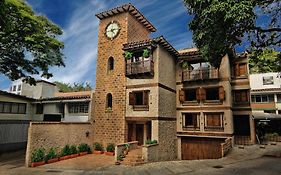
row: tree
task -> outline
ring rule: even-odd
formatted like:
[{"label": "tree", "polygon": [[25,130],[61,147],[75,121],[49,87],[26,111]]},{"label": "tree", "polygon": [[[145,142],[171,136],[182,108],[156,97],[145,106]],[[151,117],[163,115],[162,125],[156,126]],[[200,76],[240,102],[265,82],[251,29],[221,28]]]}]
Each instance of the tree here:
[{"label": "tree", "polygon": [[55,81],[54,83],[56,84],[60,92],[73,92],[84,91],[88,91],[92,90],[92,88],[90,84],[91,83],[86,82],[85,84],[83,83],[73,83],[73,85],[69,84],[71,83],[66,83]]},{"label": "tree", "polygon": [[22,0],[0,0],[0,73],[5,74],[10,80],[15,80],[23,77],[25,81],[35,85],[35,80],[31,75],[39,75],[46,78],[50,78],[52,75],[49,71],[50,66],[64,66],[62,50],[64,46],[62,42],[58,41],[56,37],[62,34],[62,30],[58,26],[54,24],[45,17],[40,15],[35,15],[30,6],[26,4],[26,2]]},{"label": "tree", "polygon": [[[280,48],[281,40],[280,16],[281,12],[281,0],[200,0],[184,0],[186,6],[188,10],[189,14],[193,15],[193,18],[189,25],[189,26],[193,33],[193,39],[196,45],[199,49],[201,55],[209,61],[214,67],[219,67],[222,57],[226,54],[233,55],[233,48],[238,45],[247,40],[249,50],[259,50],[259,53],[268,48]],[[255,20],[262,17],[267,23],[265,22],[259,25]]]},{"label": "tree", "polygon": [[281,56],[280,52],[275,51],[271,49],[267,49],[263,50],[256,50],[251,53],[249,59],[250,57],[249,61],[250,73],[257,73],[276,72],[281,72]]}]

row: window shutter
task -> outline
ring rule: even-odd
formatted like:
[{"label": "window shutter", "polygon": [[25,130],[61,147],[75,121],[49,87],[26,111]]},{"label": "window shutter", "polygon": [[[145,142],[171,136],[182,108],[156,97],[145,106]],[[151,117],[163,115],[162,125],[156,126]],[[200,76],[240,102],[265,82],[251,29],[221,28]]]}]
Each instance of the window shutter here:
[{"label": "window shutter", "polygon": [[129,95],[129,105],[135,105],[135,96],[133,92],[130,92]]},{"label": "window shutter", "polygon": [[199,100],[200,102],[201,98],[200,88],[197,88],[196,91],[196,98],[198,102]]},{"label": "window shutter", "polygon": [[206,89],[202,88],[200,88],[200,90],[201,100],[204,101],[206,100]]},{"label": "window shutter", "polygon": [[179,100],[182,104],[185,100],[185,91],[183,90],[179,90]]},{"label": "window shutter", "polygon": [[223,86],[220,86],[219,89],[219,99],[220,101],[224,101],[225,99],[225,92]]},{"label": "window shutter", "polygon": [[149,90],[147,90],[143,92],[143,97],[144,105],[148,105],[149,101]]},{"label": "window shutter", "polygon": [[239,71],[239,64],[235,64],[235,76],[240,76]]}]

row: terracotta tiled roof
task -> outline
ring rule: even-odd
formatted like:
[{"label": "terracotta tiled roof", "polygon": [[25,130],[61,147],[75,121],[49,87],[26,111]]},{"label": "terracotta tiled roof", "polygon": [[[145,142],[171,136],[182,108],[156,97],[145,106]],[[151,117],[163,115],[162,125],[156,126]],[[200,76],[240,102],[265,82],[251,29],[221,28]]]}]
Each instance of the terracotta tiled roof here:
[{"label": "terracotta tiled roof", "polygon": [[63,92],[56,93],[55,92],[54,97],[51,97],[42,99],[43,101],[54,100],[70,99],[87,99],[91,98],[91,91],[80,91],[78,92],[73,92],[61,93]]},{"label": "terracotta tiled roof", "polygon": [[143,47],[150,46],[156,46],[156,44],[158,44],[162,46],[173,55],[176,56],[178,56],[179,53],[178,52],[163,36],[158,37],[153,39],[150,39],[139,41],[134,42],[130,43],[123,44],[123,50],[129,50]]},{"label": "terracotta tiled roof", "polygon": [[128,12],[133,16],[149,30],[149,31],[154,32],[156,31],[156,28],[146,19],[142,13],[138,10],[130,3],[117,7],[110,10],[106,11],[96,14],[96,17],[100,19],[104,19],[121,13]]}]

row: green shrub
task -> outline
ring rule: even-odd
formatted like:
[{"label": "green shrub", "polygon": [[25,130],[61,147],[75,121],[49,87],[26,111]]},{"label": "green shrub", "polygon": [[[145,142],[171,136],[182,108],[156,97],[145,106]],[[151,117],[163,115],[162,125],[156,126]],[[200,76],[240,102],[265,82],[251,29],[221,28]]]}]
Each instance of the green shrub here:
[{"label": "green shrub", "polygon": [[125,51],[124,55],[126,60],[130,60],[133,56],[133,53],[128,51]]},{"label": "green shrub", "polygon": [[103,147],[100,143],[96,142],[95,142],[93,146],[94,148],[94,150],[101,151],[103,151]]},{"label": "green shrub", "polygon": [[113,143],[109,143],[106,148],[106,151],[109,152],[114,152],[115,150],[115,145]]},{"label": "green shrub", "polygon": [[146,49],[143,50],[143,57],[148,58],[150,55],[150,50],[146,48]]},{"label": "green shrub", "polygon": [[71,145],[73,146],[70,146],[70,153],[73,154],[77,154],[78,152],[77,147],[75,145]]},{"label": "green shrub", "polygon": [[58,157],[58,156],[55,149],[53,148],[51,148],[48,153],[45,157],[45,159],[46,161],[54,158]]},{"label": "green shrub", "polygon": [[61,156],[66,156],[71,154],[70,146],[69,145],[65,145],[62,150],[61,152]]},{"label": "green shrub", "polygon": [[34,162],[39,162],[44,160],[45,156],[45,150],[42,148],[41,148],[34,150],[34,151],[31,156],[31,161]]},{"label": "green shrub", "polygon": [[86,152],[90,153],[91,151],[90,146],[88,144],[84,143],[80,144],[78,147],[78,151],[81,152]]},{"label": "green shrub", "polygon": [[146,140],[145,144],[148,145],[153,144],[157,144],[157,140]]}]

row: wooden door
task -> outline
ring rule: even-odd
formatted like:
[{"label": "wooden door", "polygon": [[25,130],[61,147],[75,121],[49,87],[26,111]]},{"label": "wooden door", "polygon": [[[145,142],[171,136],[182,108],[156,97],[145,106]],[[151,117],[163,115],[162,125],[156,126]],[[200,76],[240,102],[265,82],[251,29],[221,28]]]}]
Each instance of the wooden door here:
[{"label": "wooden door", "polygon": [[139,145],[143,145],[144,141],[143,136],[144,138],[144,125],[142,124],[136,124],[136,139],[139,143]]},{"label": "wooden door", "polygon": [[207,159],[217,159],[222,157],[221,150],[221,143],[223,143],[224,139],[205,138],[201,138],[190,137],[186,138],[182,138],[182,146],[181,144],[182,158],[184,160],[188,160]]},{"label": "wooden door", "polygon": [[133,124],[132,123],[128,123],[128,142],[133,141],[134,141],[133,138]]}]

